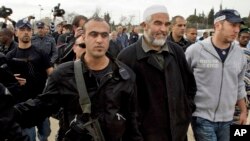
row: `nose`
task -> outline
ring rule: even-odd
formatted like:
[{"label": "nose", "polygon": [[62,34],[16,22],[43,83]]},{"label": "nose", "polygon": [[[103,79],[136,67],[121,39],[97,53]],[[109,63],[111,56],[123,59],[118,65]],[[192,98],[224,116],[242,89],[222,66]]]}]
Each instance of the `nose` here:
[{"label": "nose", "polygon": [[96,40],[99,44],[100,43],[103,41],[103,37],[99,34],[96,38]]},{"label": "nose", "polygon": [[160,26],[160,30],[164,32],[168,31],[168,26],[167,26],[163,24]]}]

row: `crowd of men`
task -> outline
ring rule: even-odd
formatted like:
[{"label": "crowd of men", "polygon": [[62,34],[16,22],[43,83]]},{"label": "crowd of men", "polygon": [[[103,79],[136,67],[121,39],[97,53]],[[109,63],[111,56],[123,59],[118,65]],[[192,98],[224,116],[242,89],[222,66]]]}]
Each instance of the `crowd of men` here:
[{"label": "crowd of men", "polygon": [[[0,140],[15,141],[33,141],[37,138],[41,141],[47,141],[51,131],[49,117],[51,116],[59,120],[59,129],[55,141],[182,141],[186,141],[188,128],[191,123],[196,141],[230,141],[230,125],[235,124],[243,125],[247,123],[250,94],[250,52],[247,46],[250,40],[250,32],[248,28],[240,28],[244,23],[236,10],[230,9],[218,11],[214,16],[214,35],[209,37],[205,31],[203,37],[197,40],[197,27],[187,26],[187,22],[183,16],[177,15],[171,19],[167,8],[162,5],[153,5],[145,9],[140,27],[144,33],[139,37],[139,26],[134,26],[128,35],[126,27],[118,26],[116,31],[110,31],[110,26],[105,20],[99,17],[88,18],[82,15],[76,16],[71,24],[63,22],[57,24],[55,32],[51,33],[47,24],[41,21],[36,23],[36,34],[30,22],[31,19],[22,19],[15,22],[11,20],[14,27],[14,31],[5,24],[0,31]],[[6,17],[6,21],[11,19]]]}]

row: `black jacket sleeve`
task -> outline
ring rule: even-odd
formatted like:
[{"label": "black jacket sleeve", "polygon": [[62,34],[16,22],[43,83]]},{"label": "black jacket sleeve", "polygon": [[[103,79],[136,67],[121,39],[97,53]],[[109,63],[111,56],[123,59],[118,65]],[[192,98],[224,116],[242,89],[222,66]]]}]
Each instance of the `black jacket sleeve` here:
[{"label": "black jacket sleeve", "polygon": [[124,137],[123,135],[123,140],[126,141],[143,141],[142,135],[141,134],[139,130],[138,124],[138,114],[137,109],[138,111],[137,98],[137,91],[136,86],[135,84],[134,88],[130,94],[129,100],[127,107],[128,107],[127,112],[129,117],[128,120],[129,120],[127,125],[128,127],[128,129],[126,131]]},{"label": "black jacket sleeve", "polygon": [[190,66],[188,64],[184,53],[180,46],[176,45],[175,45],[172,43],[168,42],[169,45],[174,52],[178,58],[178,59],[176,58],[177,61],[180,68],[181,73],[185,89],[187,96],[189,99],[190,107],[192,108],[192,112],[194,112],[196,108],[196,106],[194,102],[194,98],[196,94],[197,88],[195,78],[193,72],[191,70]]},{"label": "black jacket sleeve", "polygon": [[22,131],[20,126],[15,120],[15,115],[13,107],[12,107],[14,103],[13,98],[10,93],[9,95],[7,91],[7,90],[0,82],[0,140],[4,140],[7,139],[13,141],[29,141],[29,139],[27,135]]},{"label": "black jacket sleeve", "polygon": [[21,127],[31,127],[38,124],[38,123],[42,121],[47,117],[48,117],[54,113],[56,113],[59,109],[61,105],[60,104],[60,95],[57,88],[57,83],[50,77],[49,76],[48,82],[43,94],[38,95],[36,98],[27,100],[27,101],[14,105],[17,115],[18,122],[23,126]]}]

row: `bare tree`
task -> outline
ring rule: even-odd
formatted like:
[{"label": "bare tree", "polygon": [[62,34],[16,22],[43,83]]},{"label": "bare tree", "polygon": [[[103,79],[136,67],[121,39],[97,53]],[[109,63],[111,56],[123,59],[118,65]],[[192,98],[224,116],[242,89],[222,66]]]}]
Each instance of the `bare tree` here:
[{"label": "bare tree", "polygon": [[97,7],[93,15],[91,16],[94,17],[101,17],[101,8],[99,8]]},{"label": "bare tree", "polygon": [[125,25],[127,21],[127,17],[126,16],[122,16],[121,15],[119,24],[124,25]]},{"label": "bare tree", "polygon": [[67,14],[66,13],[65,17],[64,17],[67,22],[68,23],[72,23],[73,20],[75,16],[80,15],[74,12],[72,12]]}]

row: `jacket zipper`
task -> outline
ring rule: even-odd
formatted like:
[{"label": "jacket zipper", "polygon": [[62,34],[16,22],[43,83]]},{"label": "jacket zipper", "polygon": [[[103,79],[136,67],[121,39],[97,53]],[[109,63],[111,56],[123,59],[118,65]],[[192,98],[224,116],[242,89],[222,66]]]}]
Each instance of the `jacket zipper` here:
[{"label": "jacket zipper", "polygon": [[125,118],[121,115],[122,114],[116,113],[117,119],[120,120],[122,119],[125,120],[127,119]]},{"label": "jacket zipper", "polygon": [[219,107],[221,98],[222,88],[223,81],[224,73],[224,63],[222,63],[222,74],[221,83],[220,87],[219,98],[217,106],[215,110],[214,117],[213,121],[215,121],[216,115],[217,112]]}]

